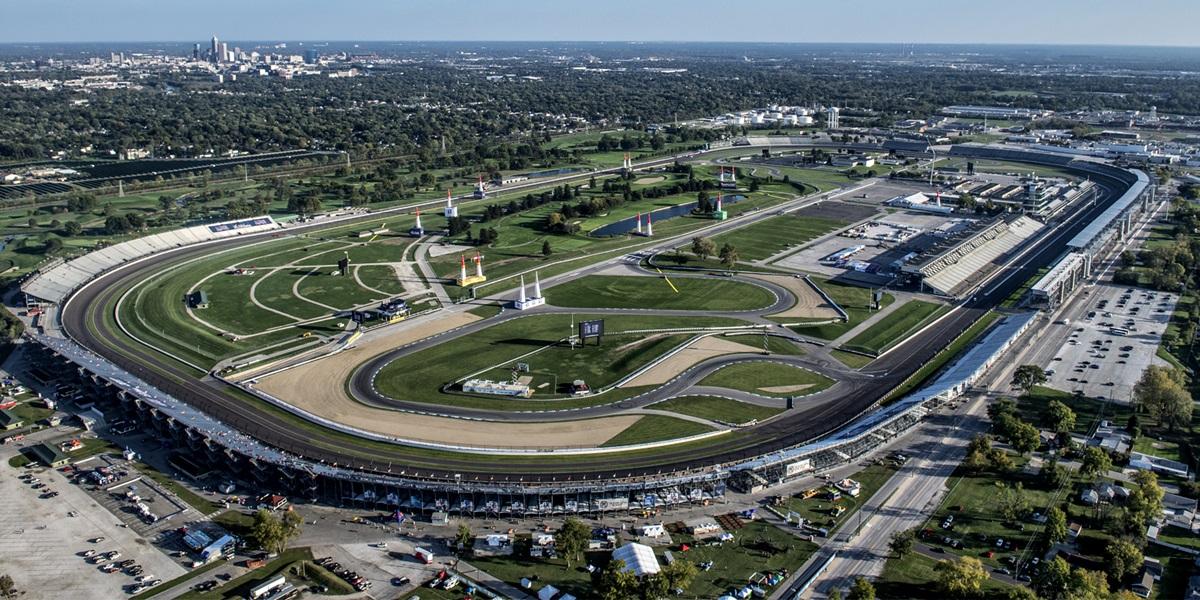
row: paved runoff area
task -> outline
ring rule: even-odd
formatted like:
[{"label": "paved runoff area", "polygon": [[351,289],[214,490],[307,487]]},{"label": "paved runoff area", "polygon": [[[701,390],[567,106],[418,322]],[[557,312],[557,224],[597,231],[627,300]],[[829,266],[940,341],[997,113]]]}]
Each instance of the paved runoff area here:
[{"label": "paved runoff area", "polygon": [[[62,474],[48,468],[14,469],[6,463],[18,450],[10,445],[0,455],[0,531],[0,554],[3,571],[13,577],[16,587],[31,598],[85,598],[94,599],[127,597],[126,587],[134,583],[134,578],[120,572],[108,574],[99,570],[99,566],[109,563],[92,564],[82,554],[89,549],[98,552],[118,551],[121,555],[118,560],[133,559],[144,568],[144,573],[166,581],[183,574],[186,570],[130,529],[122,526],[121,520],[100,505],[81,488],[68,482]],[[34,474],[46,487],[37,491],[18,477],[26,472]],[[41,498],[47,489],[59,492],[56,498]],[[89,540],[103,536],[104,542],[92,544]]]},{"label": "paved runoff area", "polygon": [[1079,301],[1073,303],[1049,328],[1034,361],[1048,370],[1048,386],[1071,392],[1079,391],[1086,396],[1108,398],[1115,402],[1126,403],[1131,401],[1134,386],[1148,365],[1166,363],[1155,355],[1178,298],[1175,294],[1108,284],[1085,287]]}]

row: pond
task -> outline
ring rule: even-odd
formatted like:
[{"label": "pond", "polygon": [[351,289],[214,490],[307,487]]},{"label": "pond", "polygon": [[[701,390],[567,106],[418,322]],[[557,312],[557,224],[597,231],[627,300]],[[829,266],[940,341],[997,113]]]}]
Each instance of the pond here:
[{"label": "pond", "polygon": [[[602,237],[627,234],[637,230],[637,216],[633,216],[600,227],[588,233],[592,237]],[[669,219],[690,214],[697,207],[698,201],[658,209],[651,212],[652,222],[657,223]],[[723,205],[734,204],[747,198],[743,195],[729,195],[722,197]],[[644,222],[645,213],[641,213]]]}]

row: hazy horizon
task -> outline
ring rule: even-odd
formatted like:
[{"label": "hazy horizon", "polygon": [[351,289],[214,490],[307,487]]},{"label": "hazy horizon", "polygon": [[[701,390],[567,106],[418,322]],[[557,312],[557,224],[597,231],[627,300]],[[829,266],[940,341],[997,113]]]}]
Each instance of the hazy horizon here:
[{"label": "hazy horizon", "polygon": [[80,3],[74,0],[42,0],[38,2],[4,1],[6,18],[0,24],[0,42],[15,44],[64,43],[167,43],[204,41],[215,34],[224,39],[250,41],[444,42],[682,42],[967,45],[1126,46],[1198,48],[1192,15],[1199,12],[1189,0],[1159,0],[1148,7],[1114,0],[1061,0],[1051,3],[1028,0],[967,4],[937,0],[913,0],[907,3],[864,2],[851,6],[825,1],[747,0],[734,7],[716,0],[610,0],[600,3],[541,0],[517,0],[502,3],[483,0],[412,1],[366,0],[344,7],[309,0],[209,1],[200,4],[115,0],[105,3]]}]

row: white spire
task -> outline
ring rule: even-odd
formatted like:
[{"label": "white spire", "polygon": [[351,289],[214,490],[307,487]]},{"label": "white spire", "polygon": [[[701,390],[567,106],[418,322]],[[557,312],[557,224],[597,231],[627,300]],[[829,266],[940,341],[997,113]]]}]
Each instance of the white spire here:
[{"label": "white spire", "polygon": [[415,223],[415,229],[422,229],[420,213],[419,209],[416,210]]},{"label": "white spire", "polygon": [[447,189],[446,208],[450,210],[453,206],[452,201],[452,194],[451,190]]},{"label": "white spire", "polygon": [[646,236],[653,236],[652,221],[650,212],[648,213],[646,223]]},{"label": "white spire", "polygon": [[482,255],[477,254],[475,258],[476,270],[476,277],[483,277],[482,260]]},{"label": "white spire", "polygon": [[522,274],[520,278],[519,296],[518,303],[523,305],[527,301],[526,293],[524,276]]},{"label": "white spire", "polygon": [[459,281],[465,281],[467,277],[465,263],[465,256],[460,255],[460,276]]},{"label": "white spire", "polygon": [[543,294],[541,293],[539,276],[537,271],[535,271],[534,294],[534,298],[541,298]]},{"label": "white spire", "polygon": [[642,234],[642,224],[641,215],[639,211],[636,218],[636,234]]},{"label": "white spire", "polygon": [[720,212],[722,209],[722,196],[719,190],[717,193],[715,212]]}]

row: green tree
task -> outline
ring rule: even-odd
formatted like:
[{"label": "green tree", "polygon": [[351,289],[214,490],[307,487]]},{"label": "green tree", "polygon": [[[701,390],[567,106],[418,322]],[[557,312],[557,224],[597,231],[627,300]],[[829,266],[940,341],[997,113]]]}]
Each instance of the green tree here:
[{"label": "green tree", "polygon": [[249,537],[257,547],[270,553],[279,553],[285,548],[288,538],[282,522],[266,509],[261,509],[256,512]]},{"label": "green tree", "polygon": [[64,233],[69,236],[75,236],[79,235],[82,231],[82,226],[76,221],[67,221],[64,225]]},{"label": "green tree", "polygon": [[1056,400],[1052,400],[1047,404],[1043,414],[1043,418],[1046,425],[1049,429],[1057,433],[1070,432],[1075,427],[1076,421],[1076,416],[1073,410],[1063,402]]},{"label": "green tree", "polygon": [[902,558],[906,555],[913,549],[915,542],[915,529],[908,529],[906,530],[898,531],[893,534],[889,543],[889,548],[896,557]]},{"label": "green tree", "polygon": [[1069,564],[1060,556],[1056,556],[1051,560],[1046,562],[1034,579],[1034,588],[1043,599],[1050,600],[1063,600],[1069,591],[1071,580],[1071,572]]},{"label": "green tree", "polygon": [[[601,600],[627,600],[638,597],[639,580],[631,571],[627,571],[623,560],[615,560],[610,562],[598,579],[597,586]],[[556,544],[560,542],[556,538]]]},{"label": "green tree", "polygon": [[1015,522],[1022,518],[1028,509],[1028,501],[1024,492],[1022,483],[1018,482],[1013,485],[1004,487],[1000,498],[1000,505],[1002,516],[1009,522]]},{"label": "green tree", "polygon": [[835,588],[830,590],[827,596],[828,600],[843,600],[841,589]]},{"label": "green tree", "polygon": [[1162,514],[1164,491],[1158,483],[1157,475],[1150,471],[1141,470],[1134,473],[1133,480],[1137,485],[1131,490],[1126,506],[1135,522],[1140,525],[1152,519],[1158,518]]},{"label": "green tree", "polygon": [[712,240],[702,237],[693,237],[691,247],[693,255],[694,254],[702,260],[706,259],[716,253],[716,245]]},{"label": "green tree", "polygon": [[980,560],[971,556],[963,556],[956,560],[940,560],[935,567],[938,587],[945,594],[951,597],[962,598],[978,594],[984,581],[988,579],[989,575]]},{"label": "green tree", "polygon": [[1012,379],[1012,385],[1027,393],[1035,386],[1048,381],[1045,372],[1041,367],[1034,365],[1021,365],[1014,371]]},{"label": "green tree", "polygon": [[662,568],[658,576],[663,580],[668,591],[672,591],[677,589],[686,590],[698,575],[699,571],[695,564],[689,561],[683,560],[677,560],[672,563],[667,565]]},{"label": "green tree", "polygon": [[1144,559],[1140,549],[1128,541],[1120,539],[1114,539],[1107,544],[1104,553],[1104,565],[1109,581],[1114,585],[1118,584],[1127,577],[1134,575],[1142,568]]},{"label": "green tree", "polygon": [[474,539],[469,525],[463,521],[458,526],[454,541],[460,552],[464,552],[471,547]]},{"label": "green tree", "polygon": [[290,507],[283,513],[281,520],[281,525],[286,542],[299,536],[302,530],[303,518],[297,511]]},{"label": "green tree", "polygon": [[563,556],[569,566],[576,560],[580,559],[587,546],[591,533],[587,525],[577,518],[569,517],[558,532],[555,540],[556,546]]},{"label": "green tree", "polygon": [[541,252],[543,256],[550,256],[552,253],[552,249],[549,240],[544,240],[542,247]]},{"label": "green tree", "polygon": [[1015,421],[1008,433],[1009,442],[1018,453],[1023,456],[1037,449],[1040,445],[1040,434],[1036,427],[1024,422]]},{"label": "green tree", "polygon": [[739,256],[735,247],[729,243],[725,243],[720,250],[720,258],[722,265],[728,268],[733,268],[739,260]]},{"label": "green tree", "polygon": [[873,585],[866,579],[862,577],[858,577],[851,586],[848,595],[846,596],[847,600],[875,600],[876,596],[876,591]]},{"label": "green tree", "polygon": [[1104,573],[1077,568],[1072,570],[1068,584],[1069,591],[1067,596],[1072,600],[1106,600],[1113,596],[1109,590]]},{"label": "green tree", "polygon": [[1052,507],[1047,510],[1046,516],[1047,520],[1045,531],[1047,539],[1050,544],[1055,544],[1064,541],[1069,534],[1068,525],[1065,513],[1057,507]]},{"label": "green tree", "polygon": [[1039,600],[1036,592],[1027,587],[1017,585],[1009,588],[1005,596],[1006,600]]},{"label": "green tree", "polygon": [[1172,431],[1177,427],[1184,426],[1190,423],[1194,403],[1184,386],[1183,374],[1168,366],[1151,365],[1146,369],[1134,388],[1134,399],[1137,405],[1146,410],[1161,424],[1165,425]]},{"label": "green tree", "polygon": [[1102,473],[1109,471],[1112,467],[1112,461],[1108,454],[1102,449],[1096,446],[1089,446],[1083,450],[1079,472],[1086,477],[1093,478]]}]

